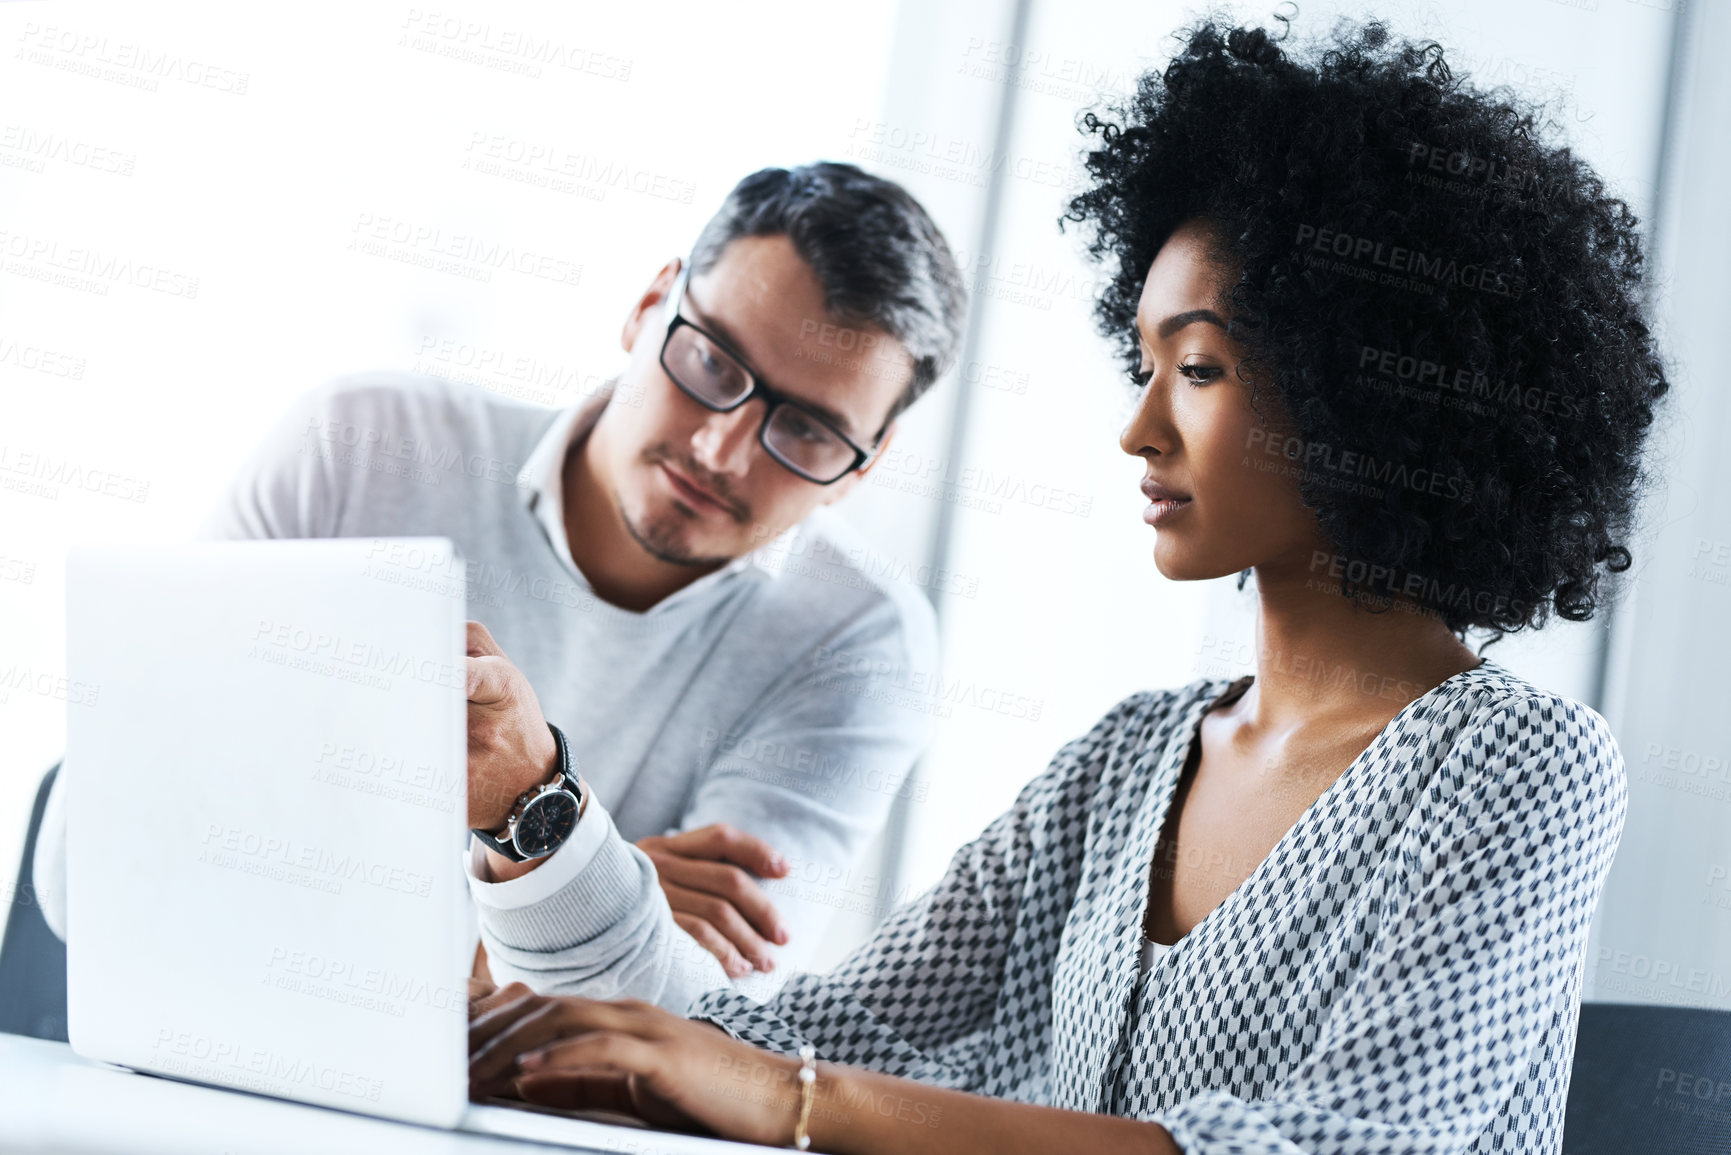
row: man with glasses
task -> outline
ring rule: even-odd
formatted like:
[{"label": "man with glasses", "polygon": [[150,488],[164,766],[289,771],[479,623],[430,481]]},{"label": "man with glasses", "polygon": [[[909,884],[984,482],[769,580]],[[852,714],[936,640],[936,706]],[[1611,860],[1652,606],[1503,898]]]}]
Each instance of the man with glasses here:
[{"label": "man with glasses", "polygon": [[[925,594],[908,581],[878,576],[862,543],[825,509],[861,483],[893,435],[896,417],[953,363],[966,306],[960,275],[937,227],[907,191],[847,164],[760,170],[739,183],[700,234],[688,260],[671,259],[630,307],[621,338],[629,363],[591,399],[557,412],[435,378],[378,373],[336,380],[297,402],[244,468],[200,535],[215,538],[448,535],[462,552],[469,613],[469,867],[480,940],[476,973],[550,993],[642,997],[681,1012],[696,994],[731,980],[764,998],[809,957],[833,915],[880,901],[863,858],[929,736],[930,706],[917,691],[937,675],[935,626]],[[63,877],[63,823],[53,798],[38,848],[38,881]],[[48,898],[49,923],[61,930],[64,905]]]},{"label": "man with glasses", "polygon": [[669,318],[659,360],[670,379],[692,398],[715,412],[730,412],[757,396],[765,402],[758,440],[766,452],[793,472],[820,485],[829,485],[868,464],[880,447],[888,421],[871,437],[871,450],[856,444],[845,431],[850,419],[818,400],[794,397],[763,384],[727,344],[680,312],[691,269],[680,268],[667,308]]}]

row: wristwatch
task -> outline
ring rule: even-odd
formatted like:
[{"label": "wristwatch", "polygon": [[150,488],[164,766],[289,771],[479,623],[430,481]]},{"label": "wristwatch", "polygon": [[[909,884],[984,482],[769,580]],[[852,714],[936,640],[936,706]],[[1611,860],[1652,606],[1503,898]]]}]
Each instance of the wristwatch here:
[{"label": "wristwatch", "polygon": [[576,830],[585,796],[565,734],[549,721],[547,726],[555,737],[557,752],[556,774],[551,781],[530,788],[519,795],[502,829],[490,832],[476,829],[471,832],[486,846],[515,863],[552,855]]}]

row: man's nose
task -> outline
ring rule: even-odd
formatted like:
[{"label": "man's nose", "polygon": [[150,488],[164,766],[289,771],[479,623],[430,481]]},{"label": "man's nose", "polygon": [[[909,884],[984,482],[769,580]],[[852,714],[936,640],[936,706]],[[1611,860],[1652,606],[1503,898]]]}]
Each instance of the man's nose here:
[{"label": "man's nose", "polygon": [[758,428],[763,418],[763,403],[760,398],[753,400],[731,411],[710,413],[700,426],[693,438],[693,446],[700,463],[716,472],[742,475],[747,471]]}]

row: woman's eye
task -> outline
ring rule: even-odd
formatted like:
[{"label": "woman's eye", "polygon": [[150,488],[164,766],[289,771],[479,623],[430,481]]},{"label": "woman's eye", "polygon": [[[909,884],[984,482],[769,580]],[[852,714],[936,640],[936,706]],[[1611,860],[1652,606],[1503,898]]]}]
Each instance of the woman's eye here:
[{"label": "woman's eye", "polygon": [[[1176,367],[1178,373],[1190,379],[1193,384],[1200,385],[1216,379],[1222,375],[1224,371],[1218,367],[1207,366],[1197,363],[1185,363]],[[1139,388],[1146,386],[1152,376],[1152,369],[1144,367],[1127,372],[1132,383]]]},{"label": "woman's eye", "polygon": [[1194,384],[1201,384],[1215,379],[1223,373],[1222,369],[1194,363],[1187,363],[1178,366],[1178,371],[1191,379]]}]

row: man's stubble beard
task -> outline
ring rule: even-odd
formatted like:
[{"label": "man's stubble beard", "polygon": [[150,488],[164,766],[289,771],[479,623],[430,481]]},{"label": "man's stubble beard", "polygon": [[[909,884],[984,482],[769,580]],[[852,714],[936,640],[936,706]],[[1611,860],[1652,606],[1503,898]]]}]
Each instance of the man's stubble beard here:
[{"label": "man's stubble beard", "polygon": [[[684,547],[683,529],[690,521],[677,509],[669,509],[664,518],[654,520],[634,518],[621,498],[617,498],[617,511],[628,532],[642,549],[658,560],[674,565],[713,569],[721,567],[735,560],[734,556],[701,556],[693,554]],[[663,460],[674,460],[689,472],[695,472],[689,463],[681,461],[664,443],[657,443],[644,449],[639,456],[638,463],[655,470]]]},{"label": "man's stubble beard", "polygon": [[672,509],[666,518],[656,521],[635,519],[621,500],[617,508],[619,515],[628,532],[641,548],[661,562],[687,567],[717,569],[735,560],[732,556],[710,557],[694,555],[684,547],[683,536],[673,523],[683,522],[685,516]]}]

